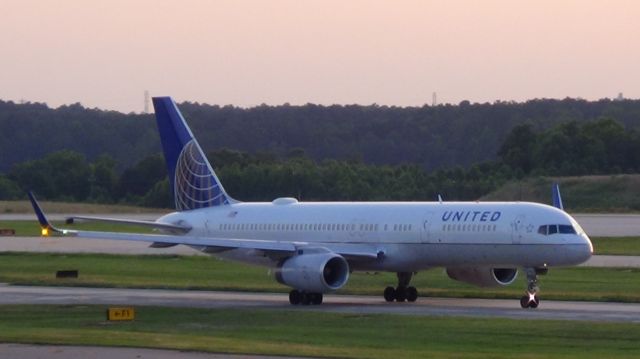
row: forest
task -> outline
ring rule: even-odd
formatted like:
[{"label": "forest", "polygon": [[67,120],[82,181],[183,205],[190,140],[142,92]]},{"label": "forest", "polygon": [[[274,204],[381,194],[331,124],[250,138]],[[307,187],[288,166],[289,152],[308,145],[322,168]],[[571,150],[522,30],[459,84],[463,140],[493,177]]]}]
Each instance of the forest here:
[{"label": "forest", "polygon": [[[311,104],[299,106],[288,105],[245,108],[184,102],[178,105],[206,153],[227,149],[250,153],[265,152],[283,158],[294,149],[302,149],[308,158],[319,163],[327,159],[355,161],[373,165],[416,165],[428,171],[458,167],[466,168],[479,163],[496,160],[501,146],[514,127],[527,124],[531,131],[539,132],[566,122],[581,124],[604,118],[615,119],[627,129],[640,128],[640,100],[610,100],[588,101],[568,98],[563,100],[540,99],[519,103],[512,102],[443,104],[438,106],[402,107],[347,105],[324,106]],[[106,154],[115,161],[119,173],[161,150],[153,114],[130,114],[86,108],[79,104],[67,105],[53,109],[44,104],[0,101],[0,173],[7,173],[16,164],[41,158],[53,152],[68,150],[82,154],[91,163]]]},{"label": "forest", "polygon": [[[474,200],[494,190],[509,180],[535,176],[561,176],[595,174],[639,173],[640,169],[640,133],[611,118],[602,118],[592,121],[573,121],[563,122],[544,130],[539,130],[531,123],[516,124],[497,148],[495,158],[464,167],[460,165],[430,171],[420,164],[398,164],[394,165],[365,163],[362,159],[330,159],[316,160],[302,148],[294,148],[283,154],[260,151],[252,153],[228,149],[210,151],[207,155],[229,194],[236,199],[244,201],[269,201],[277,197],[290,196],[305,200],[436,200],[438,193],[448,200]],[[108,155],[101,155],[90,161],[85,154],[70,150],[62,150],[16,164],[5,174],[0,176],[0,200],[24,198],[26,190],[34,189],[41,198],[52,200],[83,201],[102,203],[123,203],[154,207],[172,208],[172,203],[164,160],[160,154],[152,154],[119,172],[117,160]]]}]

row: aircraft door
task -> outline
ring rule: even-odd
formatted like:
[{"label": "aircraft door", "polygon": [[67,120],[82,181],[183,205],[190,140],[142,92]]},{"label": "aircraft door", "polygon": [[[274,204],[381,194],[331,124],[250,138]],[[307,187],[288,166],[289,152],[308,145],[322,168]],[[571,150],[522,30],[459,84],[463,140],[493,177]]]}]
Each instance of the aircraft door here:
[{"label": "aircraft door", "polygon": [[433,225],[433,219],[434,217],[432,212],[428,212],[423,219],[421,227],[421,242],[424,243],[431,243],[431,229]]},{"label": "aircraft door", "polygon": [[521,214],[516,216],[516,217],[512,223],[512,243],[515,244],[520,244],[525,234],[525,215]]}]

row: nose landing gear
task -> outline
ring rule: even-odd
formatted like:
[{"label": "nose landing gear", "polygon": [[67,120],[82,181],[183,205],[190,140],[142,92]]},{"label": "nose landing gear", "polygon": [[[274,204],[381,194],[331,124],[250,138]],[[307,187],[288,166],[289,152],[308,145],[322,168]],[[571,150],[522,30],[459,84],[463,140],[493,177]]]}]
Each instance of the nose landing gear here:
[{"label": "nose landing gear", "polygon": [[409,286],[409,284],[413,274],[412,272],[397,272],[398,282],[398,286],[394,288],[390,286],[385,288],[384,293],[384,297],[387,302],[393,302],[394,300],[398,302],[404,302],[405,300],[409,302],[415,302],[418,296],[418,292],[416,288],[412,286]]},{"label": "nose landing gear", "polygon": [[540,301],[537,295],[539,291],[538,282],[538,274],[546,274],[548,268],[524,268],[524,271],[527,277],[527,291],[525,295],[520,298],[520,304],[522,308],[529,308],[534,309],[538,307],[540,303]]}]

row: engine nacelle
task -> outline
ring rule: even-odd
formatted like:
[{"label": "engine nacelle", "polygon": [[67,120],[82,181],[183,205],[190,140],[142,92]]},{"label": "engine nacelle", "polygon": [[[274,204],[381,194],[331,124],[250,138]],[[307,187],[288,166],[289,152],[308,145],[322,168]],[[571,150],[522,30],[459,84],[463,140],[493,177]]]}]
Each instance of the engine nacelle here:
[{"label": "engine nacelle", "polygon": [[517,276],[517,268],[498,268],[476,267],[469,267],[467,268],[447,268],[446,271],[448,276],[452,279],[463,282],[482,287],[493,287],[509,285],[514,282]]},{"label": "engine nacelle", "polygon": [[300,291],[315,293],[323,293],[339,289],[347,282],[349,275],[349,266],[347,261],[341,256],[337,254],[329,252],[315,253],[296,255],[285,260],[278,268],[275,276],[277,281]]}]

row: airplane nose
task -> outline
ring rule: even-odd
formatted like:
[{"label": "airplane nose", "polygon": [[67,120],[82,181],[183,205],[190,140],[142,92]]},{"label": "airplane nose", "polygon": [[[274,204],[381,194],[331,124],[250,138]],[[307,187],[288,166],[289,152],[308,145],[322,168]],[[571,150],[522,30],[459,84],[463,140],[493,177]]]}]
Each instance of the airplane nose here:
[{"label": "airplane nose", "polygon": [[581,236],[583,245],[580,251],[580,256],[582,257],[582,261],[584,262],[591,258],[592,255],[594,250],[592,242],[586,234],[582,234]]},{"label": "airplane nose", "polygon": [[586,245],[588,246],[590,255],[593,255],[594,251],[594,248],[592,243],[589,237],[585,234],[584,233],[583,238],[584,240]]}]

